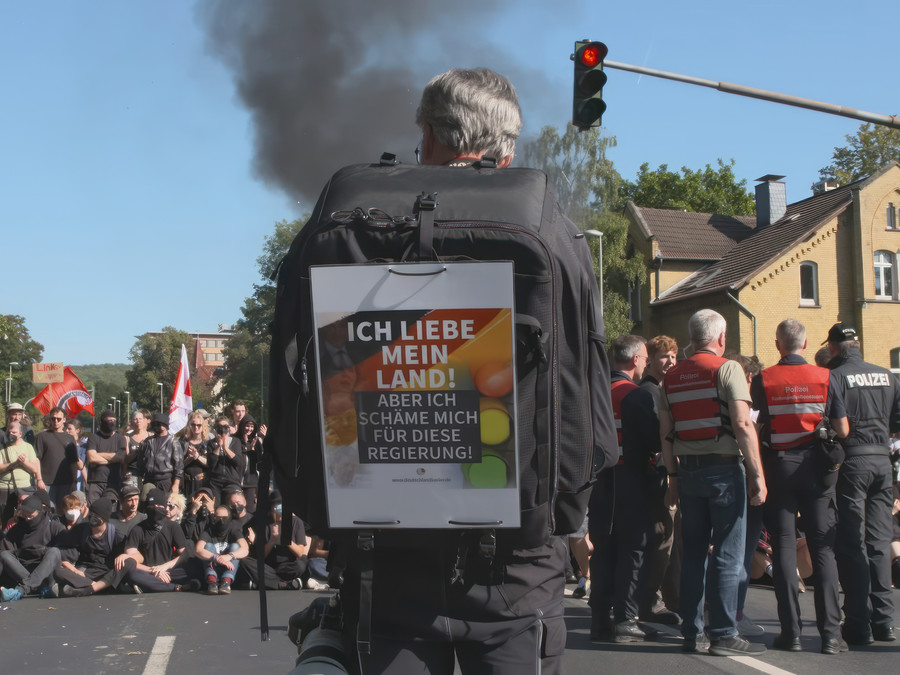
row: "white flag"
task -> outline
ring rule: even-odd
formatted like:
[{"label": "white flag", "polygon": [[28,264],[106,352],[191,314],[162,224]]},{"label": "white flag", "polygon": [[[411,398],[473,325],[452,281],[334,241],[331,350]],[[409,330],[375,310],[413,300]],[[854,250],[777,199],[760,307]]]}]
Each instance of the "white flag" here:
[{"label": "white flag", "polygon": [[175,434],[186,426],[188,416],[193,409],[188,358],[186,347],[182,344],[181,359],[169,411],[169,434]]}]

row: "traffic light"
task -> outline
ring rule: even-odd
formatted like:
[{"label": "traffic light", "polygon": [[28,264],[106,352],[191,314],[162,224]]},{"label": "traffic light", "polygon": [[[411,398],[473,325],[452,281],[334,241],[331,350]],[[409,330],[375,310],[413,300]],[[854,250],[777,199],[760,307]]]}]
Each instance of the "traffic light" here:
[{"label": "traffic light", "polygon": [[602,89],[608,79],[603,70],[603,62],[608,52],[607,46],[603,42],[587,41],[580,41],[575,43],[574,62],[573,125],[582,129],[601,126],[601,118],[606,108],[606,104],[602,99]]}]

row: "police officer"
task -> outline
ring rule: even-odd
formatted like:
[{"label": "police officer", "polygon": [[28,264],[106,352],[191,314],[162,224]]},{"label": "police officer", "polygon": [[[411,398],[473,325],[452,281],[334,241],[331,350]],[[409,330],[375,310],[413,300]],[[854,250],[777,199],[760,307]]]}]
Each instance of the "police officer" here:
[{"label": "police officer", "polygon": [[775,366],[764,369],[751,385],[752,405],[758,410],[763,446],[762,457],[768,491],[764,515],[773,548],[774,584],[781,630],[774,642],[775,649],[801,651],[800,634],[801,630],[796,548],[797,512],[802,516],[816,579],[814,594],[818,630],[822,639],[822,654],[835,654],[848,649],[845,641],[841,640],[838,574],[834,554],[837,513],[834,503],[837,471],[823,459],[817,447],[817,428],[827,417],[838,438],[845,438],[849,431],[842,395],[834,375],[826,369],[807,363],[801,355],[807,344],[805,326],[794,319],[785,319],[776,328],[776,347],[782,358]]},{"label": "police officer", "polygon": [[[683,651],[696,652],[708,646],[709,653],[722,656],[756,654],[766,651],[764,646],[750,643],[738,635],[736,618],[739,582],[743,573],[747,492],[753,505],[765,502],[766,489],[759,460],[757,435],[750,414],[750,393],[743,370],[739,363],[722,358],[726,343],[726,323],[724,317],[711,309],[702,309],[690,318],[688,328],[694,353],[666,372],[659,404],[659,416],[662,451],[668,474],[668,503],[681,499],[683,555],[681,574],[680,611],[682,618]],[[704,636],[703,604],[705,588],[709,609],[709,642]],[[746,462],[747,481],[741,454]]]},{"label": "police officer", "polygon": [[[619,461],[613,472],[615,490],[597,490],[592,493],[589,511],[589,533],[595,549],[590,561],[593,584],[589,602],[592,609],[592,639],[625,643],[645,640],[646,634],[637,623],[638,611],[637,584],[651,524],[649,503],[655,499],[663,501],[658,489],[658,478],[654,465],[659,446],[658,420],[652,394],[635,383],[642,375],[648,360],[646,340],[640,336],[624,335],[614,340],[610,350],[612,403],[619,444]],[[596,526],[609,521],[609,507],[612,506],[612,529]],[[614,493],[614,503],[610,504],[604,497]],[[613,611],[614,627],[610,624],[610,607]]]},{"label": "police officer", "polygon": [[829,365],[838,380],[850,425],[850,433],[842,442],[846,457],[840,469],[837,488],[838,524],[836,552],[841,584],[845,591],[843,638],[852,645],[871,644],[874,640],[894,641],[893,610],[890,569],[890,544],[892,533],[891,509],[893,501],[889,452],[890,435],[900,430],[900,387],[889,370],[863,361],[856,330],[837,322],[828,332],[827,342],[832,359]]}]

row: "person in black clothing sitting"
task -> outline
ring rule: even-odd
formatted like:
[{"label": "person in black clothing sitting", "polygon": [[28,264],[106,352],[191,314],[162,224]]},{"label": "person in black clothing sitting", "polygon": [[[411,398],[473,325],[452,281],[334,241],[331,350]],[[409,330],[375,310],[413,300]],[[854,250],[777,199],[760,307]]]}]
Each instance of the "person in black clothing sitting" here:
[{"label": "person in black clothing sitting", "polygon": [[60,594],[67,597],[86,596],[110,588],[116,589],[121,583],[130,569],[134,569],[136,562],[129,558],[125,566],[117,570],[114,564],[115,556],[121,549],[125,541],[125,535],[109,522],[113,511],[112,502],[107,498],[100,498],[91,504],[88,519],[77,524],[60,537],[57,542],[58,547],[74,557],[75,561],[64,560],[55,573],[55,577],[61,588]]},{"label": "person in black clothing sitting", "polygon": [[206,562],[204,571],[207,583],[207,594],[227,594],[231,592],[231,587],[238,569],[239,561],[249,555],[249,546],[242,532],[240,523],[232,519],[230,507],[220,504],[215,510],[214,514],[197,541],[195,551],[197,558]]},{"label": "person in black clothing sitting", "polygon": [[266,517],[265,540],[256,542],[256,532],[251,529],[248,534],[248,540],[252,548],[252,554],[243,560],[240,565],[241,570],[249,577],[253,586],[258,586],[259,580],[256,557],[256,546],[263,546],[265,558],[265,575],[264,582],[267,589],[274,590],[298,589],[302,587],[301,578],[306,571],[309,546],[303,521],[294,514],[291,526],[291,536],[289,545],[285,546],[281,544],[282,512],[282,499],[278,491],[273,491],[270,497],[270,510]]},{"label": "person in black clothing sitting", "polygon": [[149,492],[145,504],[147,518],[132,529],[125,544],[125,552],[115,559],[115,569],[120,570],[129,565],[128,559],[133,559],[137,564],[127,571],[127,579],[138,592],[157,592],[200,589],[199,580],[191,577],[186,566],[190,555],[185,555],[186,541],[180,526],[166,517],[167,496],[162,490],[155,488]]}]

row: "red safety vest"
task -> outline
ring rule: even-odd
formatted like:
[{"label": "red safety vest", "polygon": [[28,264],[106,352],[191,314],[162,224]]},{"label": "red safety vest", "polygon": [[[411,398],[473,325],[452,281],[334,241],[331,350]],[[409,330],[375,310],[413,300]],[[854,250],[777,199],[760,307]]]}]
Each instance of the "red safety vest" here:
[{"label": "red safety vest", "polygon": [[773,450],[787,450],[810,444],[815,441],[815,429],[824,416],[829,384],[829,370],[810,364],[777,365],[764,369],[761,374],[769,416],[770,443]]},{"label": "red safety vest", "polygon": [[718,438],[723,432],[734,435],[728,424],[727,418],[722,412],[722,404],[718,396],[718,370],[727,360],[707,351],[700,351],[672,367],[666,374],[664,381],[664,389],[674,421],[674,433],[677,438],[683,441],[713,439]]},{"label": "red safety vest", "polygon": [[624,461],[622,441],[622,415],[621,411],[622,401],[627,395],[639,387],[631,381],[626,379],[611,382],[611,397],[617,436],[618,450],[618,460],[617,465],[623,465]]}]

